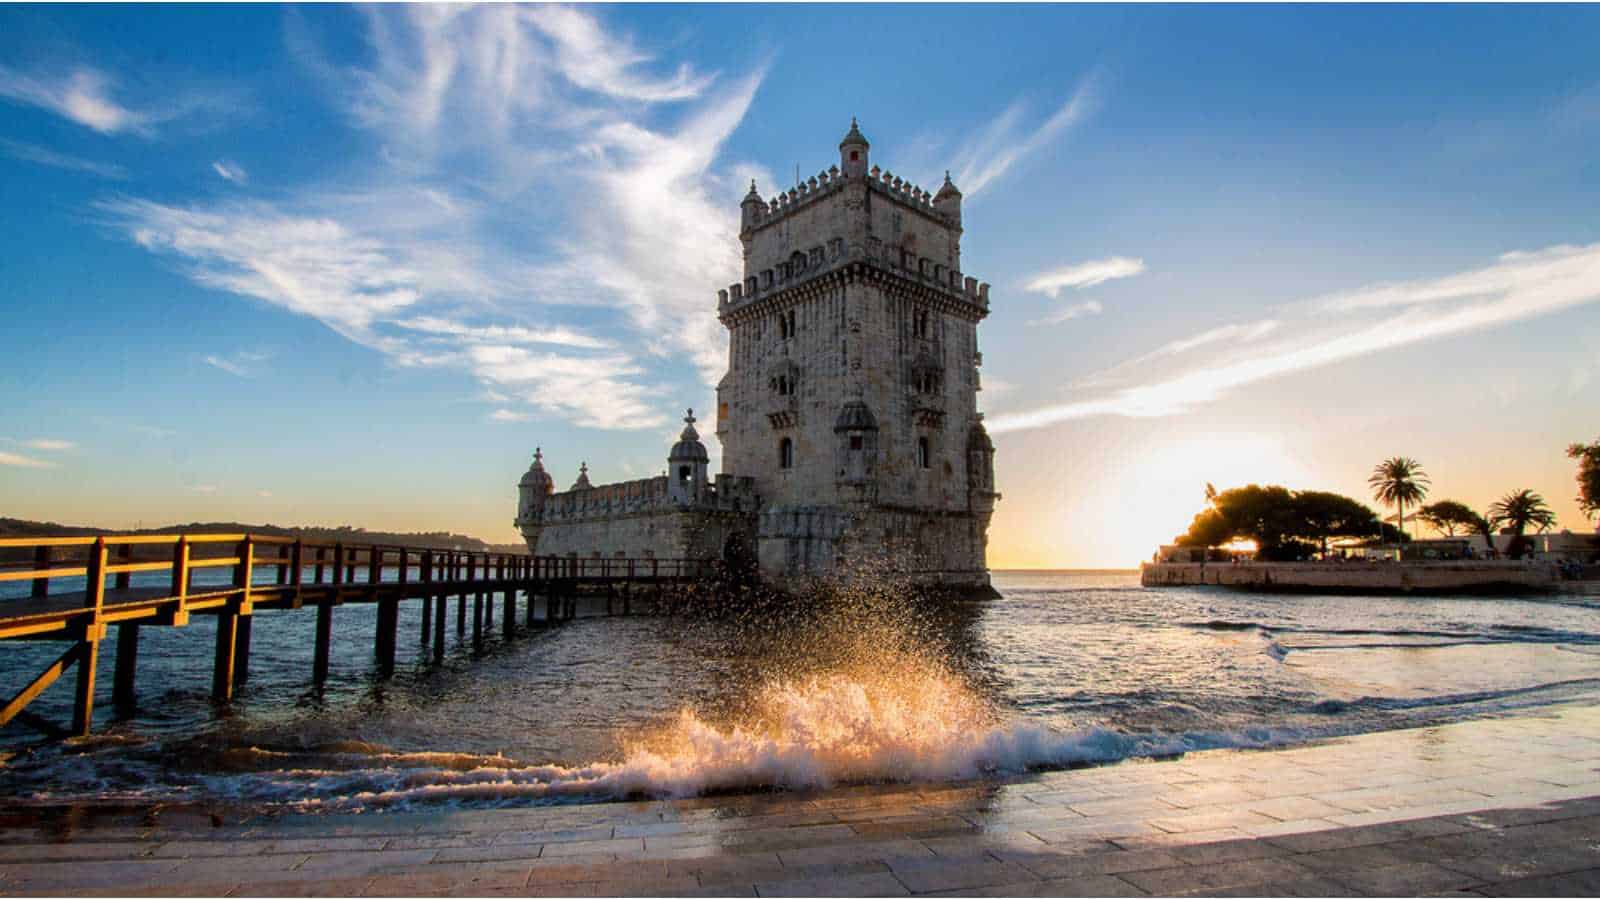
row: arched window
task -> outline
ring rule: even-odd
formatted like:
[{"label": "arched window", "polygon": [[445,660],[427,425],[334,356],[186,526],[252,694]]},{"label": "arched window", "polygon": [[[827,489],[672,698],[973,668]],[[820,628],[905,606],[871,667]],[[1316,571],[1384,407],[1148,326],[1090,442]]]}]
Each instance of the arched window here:
[{"label": "arched window", "polygon": [[916,311],[913,317],[913,325],[914,335],[919,338],[927,338],[929,335],[929,315],[927,311]]},{"label": "arched window", "polygon": [[785,437],[780,441],[779,448],[779,456],[780,468],[785,469],[789,469],[793,467],[793,441],[789,438]]},{"label": "arched window", "polygon": [[690,466],[680,466],[678,471],[680,481],[687,482],[691,480],[692,474],[692,470]]},{"label": "arched window", "polygon": [[924,437],[919,437],[917,441],[917,464],[919,468],[926,469],[930,467],[930,446],[928,438]]}]

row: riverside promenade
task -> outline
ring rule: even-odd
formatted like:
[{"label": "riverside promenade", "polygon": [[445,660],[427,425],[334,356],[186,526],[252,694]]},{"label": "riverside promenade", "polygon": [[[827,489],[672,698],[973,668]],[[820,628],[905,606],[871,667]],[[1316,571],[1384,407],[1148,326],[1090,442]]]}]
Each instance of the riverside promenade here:
[{"label": "riverside promenade", "polygon": [[8,814],[0,831],[0,894],[307,896],[905,895],[910,894],[1075,896],[1208,895],[1594,895],[1600,892],[1600,709],[1570,704],[1501,718],[1344,738],[1274,751],[1208,751],[1168,761],[1134,762],[991,782],[841,788],[829,791],[497,810],[288,817],[232,822],[180,810],[113,817]]}]

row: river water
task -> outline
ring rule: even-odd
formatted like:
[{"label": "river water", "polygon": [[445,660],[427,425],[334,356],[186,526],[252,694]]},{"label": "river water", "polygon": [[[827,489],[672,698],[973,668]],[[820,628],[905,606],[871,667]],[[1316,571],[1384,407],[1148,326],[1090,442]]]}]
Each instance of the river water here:
[{"label": "river water", "polygon": [[[141,643],[138,713],[117,719],[108,699],[114,638],[102,646],[102,690],[93,738],[66,744],[41,742],[15,722],[0,734],[0,796],[25,804],[192,801],[260,809],[359,811],[586,801],[754,789],[815,788],[845,783],[966,778],[1222,747],[1260,747],[1486,715],[1600,695],[1600,607],[1574,598],[1356,597],[1238,593],[1218,588],[1141,588],[1134,573],[1000,572],[994,578],[1001,600],[933,609],[878,591],[806,616],[721,618],[592,617],[487,643],[479,656],[456,646],[452,599],[448,659],[434,666],[419,644],[419,606],[402,610],[400,666],[387,682],[372,675],[372,606],[350,605],[337,609],[332,673],[323,692],[310,689],[311,612],[257,612],[250,681],[225,709],[208,700],[213,625],[203,616],[184,629],[146,628]],[[60,651],[60,644],[0,644],[0,694],[14,691]],[[69,677],[31,708],[59,722],[70,717]]]}]

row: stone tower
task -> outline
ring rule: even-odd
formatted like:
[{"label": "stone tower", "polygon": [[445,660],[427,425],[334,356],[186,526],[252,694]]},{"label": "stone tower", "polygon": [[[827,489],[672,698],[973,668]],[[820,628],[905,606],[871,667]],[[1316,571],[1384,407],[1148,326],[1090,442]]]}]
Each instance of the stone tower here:
[{"label": "stone tower", "polygon": [[993,448],[975,406],[979,387],[977,325],[988,314],[989,288],[960,270],[961,195],[949,178],[935,195],[871,164],[869,143],[854,121],[839,147],[840,163],[771,198],[762,198],[754,184],[740,204],[744,279],[719,293],[719,318],[729,331],[729,371],[719,384],[716,435],[723,445],[723,471],[752,477],[763,506],[756,532],[762,573],[781,583],[853,572],[887,572],[951,586],[987,587],[986,539],[994,504]]}]

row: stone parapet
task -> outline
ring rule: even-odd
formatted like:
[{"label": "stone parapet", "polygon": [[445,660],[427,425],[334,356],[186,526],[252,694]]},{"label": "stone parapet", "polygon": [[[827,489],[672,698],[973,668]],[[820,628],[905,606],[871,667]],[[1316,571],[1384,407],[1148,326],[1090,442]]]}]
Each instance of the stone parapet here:
[{"label": "stone parapet", "polygon": [[1512,591],[1556,591],[1562,584],[1558,567],[1541,561],[1451,561],[1447,562],[1251,563],[1146,563],[1141,566],[1141,583],[1148,587],[1217,585],[1261,590],[1348,593],[1458,593]]}]

